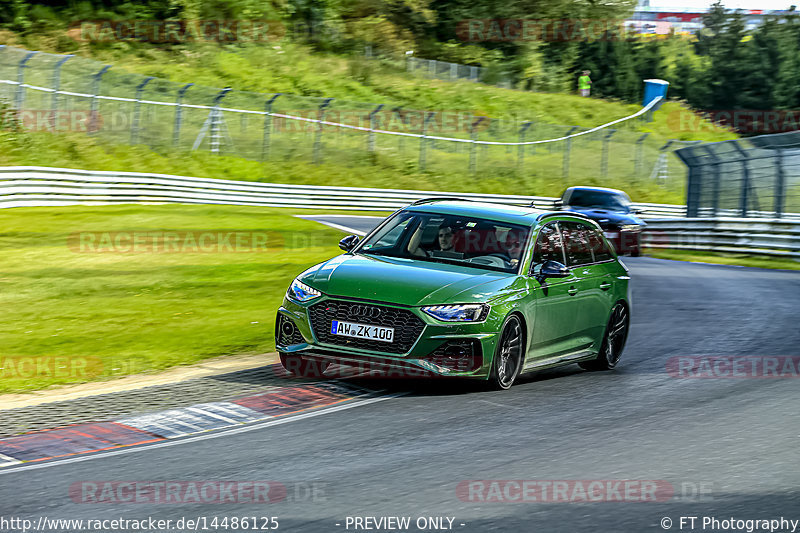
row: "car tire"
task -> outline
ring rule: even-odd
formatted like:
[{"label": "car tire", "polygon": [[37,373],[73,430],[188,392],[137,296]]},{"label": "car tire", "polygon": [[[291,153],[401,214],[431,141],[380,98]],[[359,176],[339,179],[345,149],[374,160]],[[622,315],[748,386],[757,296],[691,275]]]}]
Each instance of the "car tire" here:
[{"label": "car tire", "polygon": [[330,363],[305,358],[301,356],[292,354],[280,353],[280,360],[283,367],[286,371],[296,376],[303,377],[322,378]]},{"label": "car tire", "polygon": [[523,355],[525,343],[522,322],[516,315],[510,315],[504,322],[496,347],[492,363],[492,368],[489,379],[489,384],[492,389],[499,390],[506,390],[510,388],[520,373],[523,360]]},{"label": "car tire", "polygon": [[610,316],[603,338],[600,350],[596,359],[578,363],[581,368],[592,371],[613,369],[618,363],[626,342],[629,328],[629,315],[627,307],[619,301],[612,309]]}]

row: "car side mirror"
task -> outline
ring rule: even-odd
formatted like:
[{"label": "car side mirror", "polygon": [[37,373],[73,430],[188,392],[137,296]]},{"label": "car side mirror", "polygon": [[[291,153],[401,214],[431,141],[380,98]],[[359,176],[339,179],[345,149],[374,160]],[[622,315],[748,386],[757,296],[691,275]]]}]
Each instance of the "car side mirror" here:
[{"label": "car side mirror", "polygon": [[359,237],[356,235],[348,235],[339,241],[339,247],[344,251],[349,252],[357,245],[359,241]]},{"label": "car side mirror", "polygon": [[545,262],[536,277],[536,278],[541,284],[548,278],[565,278],[570,276],[571,274],[570,270],[560,262],[550,260]]}]

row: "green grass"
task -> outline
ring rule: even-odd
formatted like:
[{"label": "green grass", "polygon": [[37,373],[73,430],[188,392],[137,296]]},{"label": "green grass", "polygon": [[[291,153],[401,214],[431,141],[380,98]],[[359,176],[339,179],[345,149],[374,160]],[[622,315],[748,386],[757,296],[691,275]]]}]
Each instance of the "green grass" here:
[{"label": "green grass", "polygon": [[[501,193],[558,197],[567,185],[603,185],[626,190],[636,202],[684,203],[685,188],[679,161],[670,162],[677,175],[665,183],[633,176],[632,151],[629,146],[613,146],[609,160],[609,177],[603,180],[597,172],[600,158],[599,143],[574,143],[568,180],[561,179],[563,152],[538,149],[536,154],[526,153],[524,172],[517,174],[515,149],[509,154],[504,147],[492,147],[485,152],[479,148],[477,173],[474,177],[468,172],[469,156],[467,151],[455,153],[428,149],[428,172],[418,171],[418,143],[407,142],[402,150],[397,144],[387,145],[380,141],[378,156],[372,162],[356,149],[364,139],[338,139],[333,135],[323,148],[323,164],[312,165],[309,146],[296,142],[294,151],[266,164],[238,157],[212,155],[206,152],[174,151],[156,152],[145,147],[110,143],[106,140],[77,133],[59,134],[40,132],[18,134],[0,131],[0,166],[30,165],[113,171],[148,172],[226,179],[268,182],[463,192]],[[644,168],[649,172],[656,155],[648,148]]]},{"label": "green grass", "polygon": [[800,261],[787,258],[759,255],[693,251],[666,249],[651,249],[646,249],[646,254],[656,258],[683,261],[699,262],[762,268],[792,270],[800,270]]},{"label": "green grass", "polygon": [[[103,207],[19,208],[0,211],[0,307],[6,311],[0,334],[0,392],[38,389],[57,384],[103,379],[191,363],[219,355],[268,352],[274,349],[273,332],[275,314],[290,281],[307,267],[339,253],[337,245],[341,233],[319,224],[291,217],[288,210],[249,207],[176,205],[172,206],[107,206]],[[150,231],[156,230],[257,232],[268,240],[254,252],[240,251],[199,252],[190,246],[170,253],[114,253],[110,247],[91,253],[80,249],[74,235],[88,232]],[[18,364],[29,358],[38,358],[42,367],[30,374],[32,367]]]}]

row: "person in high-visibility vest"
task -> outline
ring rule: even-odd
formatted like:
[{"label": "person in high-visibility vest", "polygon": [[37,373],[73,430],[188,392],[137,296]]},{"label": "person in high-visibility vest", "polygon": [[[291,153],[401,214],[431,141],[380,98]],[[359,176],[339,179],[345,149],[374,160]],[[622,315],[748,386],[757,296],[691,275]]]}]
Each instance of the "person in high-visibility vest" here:
[{"label": "person in high-visibility vest", "polygon": [[579,89],[581,97],[589,97],[591,88],[592,82],[589,76],[590,72],[589,70],[584,70],[578,80]]}]

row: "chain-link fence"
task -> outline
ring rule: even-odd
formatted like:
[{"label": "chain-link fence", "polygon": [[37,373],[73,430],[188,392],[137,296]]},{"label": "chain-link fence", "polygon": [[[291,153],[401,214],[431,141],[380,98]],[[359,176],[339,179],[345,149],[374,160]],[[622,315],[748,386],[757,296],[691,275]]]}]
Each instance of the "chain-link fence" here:
[{"label": "chain-link fence", "polygon": [[662,143],[636,130],[645,114],[638,114],[609,127],[574,137],[588,129],[527,121],[523,117],[483,118],[461,110],[423,111],[381,104],[283,94],[265,94],[181,83],[125,72],[86,58],[34,52],[0,45],[0,98],[27,129],[54,131],[81,131],[115,143],[144,144],[158,151],[199,150],[263,161],[276,160],[336,163],[344,165],[379,164],[400,170],[450,173],[461,170],[475,176],[523,178],[561,178],[565,184],[576,178],[614,178],[630,181],[651,179],[684,183],[685,167],[673,156],[678,142]]},{"label": "chain-link fence", "polygon": [[691,217],[733,216],[748,217],[784,217],[788,213],[800,213],[800,131],[706,144],[683,148],[676,152],[689,168],[687,203],[687,214]]},{"label": "chain-link fence", "polygon": [[[490,75],[488,69],[481,67],[448,62],[436,60],[431,60],[419,58],[412,56],[406,56],[406,68],[408,72],[424,76],[430,78],[441,79],[449,81],[466,80],[475,82],[486,81],[486,77]],[[511,87],[511,81],[502,76],[498,76],[498,80],[487,80],[492,84],[505,87]]]}]

